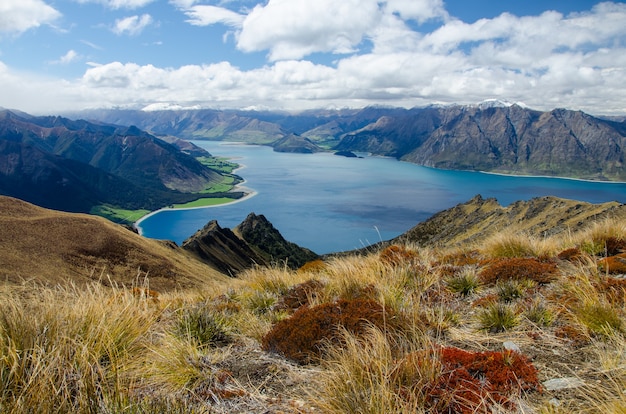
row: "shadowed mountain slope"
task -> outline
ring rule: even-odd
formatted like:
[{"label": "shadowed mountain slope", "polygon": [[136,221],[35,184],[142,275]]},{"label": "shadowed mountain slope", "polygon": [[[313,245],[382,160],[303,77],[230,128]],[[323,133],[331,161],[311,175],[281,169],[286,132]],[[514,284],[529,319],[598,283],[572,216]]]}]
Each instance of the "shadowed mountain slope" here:
[{"label": "shadowed mountain slope", "polygon": [[192,156],[176,147],[134,127],[120,127],[96,124],[85,121],[74,121],[59,117],[34,117],[0,110],[0,194],[16,197],[47,207],[71,211],[88,212],[91,207],[105,203],[129,209],[155,209],[173,203],[184,203],[198,198],[196,193],[222,181],[222,175],[203,165]]}]

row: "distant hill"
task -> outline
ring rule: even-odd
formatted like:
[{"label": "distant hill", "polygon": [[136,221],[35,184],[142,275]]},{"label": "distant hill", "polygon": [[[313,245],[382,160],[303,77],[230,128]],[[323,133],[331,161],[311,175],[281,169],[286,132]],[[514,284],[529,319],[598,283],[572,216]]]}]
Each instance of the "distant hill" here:
[{"label": "distant hill", "polygon": [[626,181],[626,121],[616,118],[598,118],[579,111],[560,109],[543,112],[516,105],[505,104],[494,101],[487,104],[464,106],[435,106],[412,109],[372,107],[356,110],[329,110],[307,111],[297,114],[272,112],[204,110],[188,111],[92,111],[80,114],[103,121],[137,125],[156,134],[171,134],[187,139],[206,139],[239,141],[273,146],[278,149],[283,146],[287,137],[295,135],[310,140],[288,145],[289,149],[309,153],[311,144],[338,151],[358,151],[393,157],[414,163],[438,168],[568,177],[589,179]]},{"label": "distant hill", "polygon": [[34,117],[5,110],[0,112],[0,194],[16,197],[50,208],[79,212],[89,212],[92,207],[102,204],[108,204],[127,209],[155,209],[174,203],[182,203],[199,198],[199,194],[194,194],[222,181],[223,175],[205,166],[194,158],[200,154],[210,156],[206,151],[176,139],[171,139],[170,144],[134,127],[121,127],[59,117]]}]

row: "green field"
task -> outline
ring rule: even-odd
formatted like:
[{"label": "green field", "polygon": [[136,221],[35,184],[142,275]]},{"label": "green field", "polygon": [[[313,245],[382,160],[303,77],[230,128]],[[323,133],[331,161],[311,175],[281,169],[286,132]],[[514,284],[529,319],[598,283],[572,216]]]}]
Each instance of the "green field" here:
[{"label": "green field", "polygon": [[190,202],[182,204],[175,204],[170,207],[177,208],[185,208],[204,207],[217,205],[224,204],[234,201],[233,198],[222,197],[220,198],[203,198]]},{"label": "green field", "polygon": [[228,161],[228,158],[222,157],[197,157],[197,160],[204,165],[209,168],[224,174],[231,174],[235,169],[239,167],[239,164]]},{"label": "green field", "polygon": [[109,205],[99,205],[91,208],[90,214],[92,214],[104,217],[116,223],[121,224],[125,224],[130,225],[151,211],[143,209],[137,210],[128,210],[119,208]]}]

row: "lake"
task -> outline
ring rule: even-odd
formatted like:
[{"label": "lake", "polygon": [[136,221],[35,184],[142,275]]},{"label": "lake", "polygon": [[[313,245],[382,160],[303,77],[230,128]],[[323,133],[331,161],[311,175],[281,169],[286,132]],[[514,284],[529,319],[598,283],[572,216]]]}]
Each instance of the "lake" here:
[{"label": "lake", "polygon": [[479,194],[486,198],[495,197],[504,207],[514,201],[549,195],[596,203],[611,201],[626,202],[626,183],[606,183],[554,178],[508,176],[475,172],[439,170],[382,157],[348,158],[327,153],[309,154],[276,153],[269,147],[203,141],[194,141],[196,145],[206,149],[213,155],[228,157],[243,166],[236,172],[246,180],[245,187],[255,191],[255,195],[235,203],[199,209],[163,210],[139,222],[140,232],[146,237],[172,240],[179,244],[211,220],[218,220],[221,227],[234,228],[251,212],[265,216],[281,233],[286,239],[321,254],[356,249],[397,236],[438,212],[464,202]]}]

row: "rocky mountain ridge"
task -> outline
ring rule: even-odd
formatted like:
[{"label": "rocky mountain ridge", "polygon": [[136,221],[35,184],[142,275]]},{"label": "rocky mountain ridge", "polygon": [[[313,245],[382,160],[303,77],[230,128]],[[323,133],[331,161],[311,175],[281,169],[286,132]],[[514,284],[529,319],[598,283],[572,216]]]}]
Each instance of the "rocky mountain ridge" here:
[{"label": "rocky mountain ridge", "polygon": [[359,110],[319,111],[306,111],[299,114],[272,112],[205,110],[183,111],[111,111],[101,110],[82,113],[80,115],[107,122],[135,124],[156,134],[173,134],[183,138],[239,141],[273,146],[279,152],[288,137],[300,137],[299,145],[287,145],[289,151],[315,152],[310,145],[315,144],[325,149],[367,152],[438,168],[568,177],[589,179],[626,181],[626,121],[598,118],[582,112],[563,109],[542,112],[518,105],[481,104],[466,106],[434,106],[408,109],[398,108],[372,107]]}]

